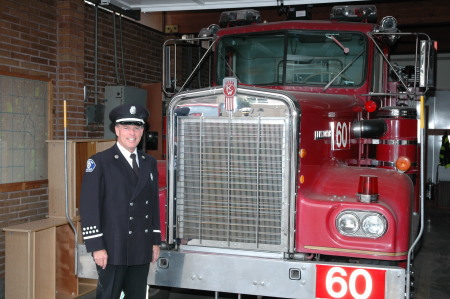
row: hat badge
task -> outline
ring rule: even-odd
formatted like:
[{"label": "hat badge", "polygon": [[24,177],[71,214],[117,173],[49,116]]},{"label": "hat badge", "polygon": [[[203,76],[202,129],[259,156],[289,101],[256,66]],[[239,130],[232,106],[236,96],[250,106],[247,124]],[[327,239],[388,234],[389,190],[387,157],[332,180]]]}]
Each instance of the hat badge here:
[{"label": "hat badge", "polygon": [[135,106],[131,106],[130,110],[130,114],[134,114],[132,115],[136,114],[136,107]]}]

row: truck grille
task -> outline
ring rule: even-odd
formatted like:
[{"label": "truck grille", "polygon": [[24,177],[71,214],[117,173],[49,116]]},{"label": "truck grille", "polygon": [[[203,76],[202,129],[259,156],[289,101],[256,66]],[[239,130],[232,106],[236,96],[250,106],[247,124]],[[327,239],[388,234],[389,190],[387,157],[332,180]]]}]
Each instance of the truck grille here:
[{"label": "truck grille", "polygon": [[287,235],[286,231],[288,210],[287,197],[287,145],[286,135],[287,120],[283,118],[261,118],[181,117],[178,124],[177,141],[177,182],[176,191],[177,237],[192,245],[212,246],[230,248],[273,250],[282,250],[286,245]]}]

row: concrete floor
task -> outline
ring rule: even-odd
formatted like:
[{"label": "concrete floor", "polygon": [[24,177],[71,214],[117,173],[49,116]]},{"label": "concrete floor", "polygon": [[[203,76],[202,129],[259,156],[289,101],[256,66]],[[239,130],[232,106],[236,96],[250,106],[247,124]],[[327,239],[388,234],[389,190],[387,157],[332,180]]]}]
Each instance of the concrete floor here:
[{"label": "concrete floor", "polygon": [[414,281],[416,294],[415,298],[420,299],[450,299],[450,209],[427,208],[425,217],[426,222],[423,241],[420,249],[415,259],[414,266],[416,277]]},{"label": "concrete floor", "polygon": [[[426,209],[424,238],[414,262],[414,268],[415,274],[414,285],[415,299],[450,299],[450,209],[440,209],[431,207]],[[188,292],[181,290],[177,290],[171,292],[167,299],[203,299],[215,298],[214,293],[198,292]],[[80,299],[95,299],[95,294],[93,293],[80,297]],[[238,298],[238,295],[220,294],[220,298]],[[256,296],[241,296],[242,299],[252,298],[256,298]],[[149,297],[160,299],[157,295]]]}]

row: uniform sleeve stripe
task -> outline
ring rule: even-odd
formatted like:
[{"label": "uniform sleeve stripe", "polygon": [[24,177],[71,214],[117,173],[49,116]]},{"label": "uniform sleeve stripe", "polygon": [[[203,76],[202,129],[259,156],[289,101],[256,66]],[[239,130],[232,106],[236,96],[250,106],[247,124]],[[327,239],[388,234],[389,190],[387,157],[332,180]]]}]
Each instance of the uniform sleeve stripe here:
[{"label": "uniform sleeve stripe", "polygon": [[103,233],[99,234],[98,234],[84,237],[85,241],[87,239],[89,239],[95,238],[103,236]]}]

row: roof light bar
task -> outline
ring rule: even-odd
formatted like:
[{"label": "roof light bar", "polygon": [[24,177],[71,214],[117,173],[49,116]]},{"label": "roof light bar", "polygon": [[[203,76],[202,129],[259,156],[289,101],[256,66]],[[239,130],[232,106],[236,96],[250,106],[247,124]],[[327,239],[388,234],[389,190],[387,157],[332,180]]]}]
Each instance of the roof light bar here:
[{"label": "roof light bar", "polygon": [[369,22],[376,22],[377,18],[377,10],[375,5],[359,5],[361,6],[353,5],[347,6],[334,6],[329,17],[333,20],[347,21],[362,22],[360,21]]},{"label": "roof light bar", "polygon": [[222,12],[220,19],[219,24],[221,28],[237,26],[248,25],[254,23],[260,23],[260,14],[257,10],[249,9],[244,10],[239,10],[224,12]]}]

